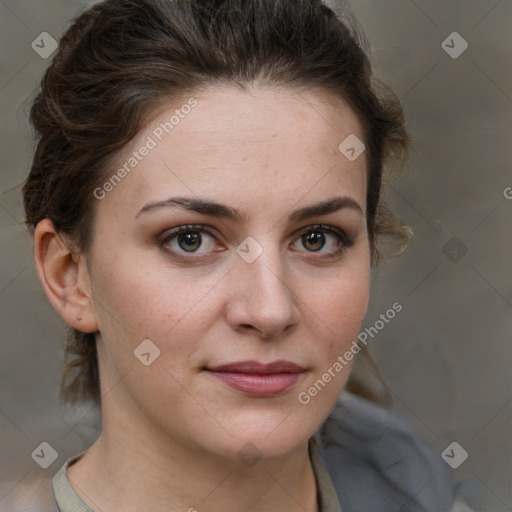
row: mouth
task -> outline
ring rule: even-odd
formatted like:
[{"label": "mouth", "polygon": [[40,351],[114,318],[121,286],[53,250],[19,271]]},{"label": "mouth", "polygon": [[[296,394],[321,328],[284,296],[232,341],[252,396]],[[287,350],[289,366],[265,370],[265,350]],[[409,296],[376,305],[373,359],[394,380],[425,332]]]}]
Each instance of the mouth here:
[{"label": "mouth", "polygon": [[307,370],[305,368],[289,361],[276,361],[271,363],[265,364],[255,361],[245,361],[210,367],[204,369],[215,378],[234,389],[255,397],[267,397],[280,395],[293,387]]}]

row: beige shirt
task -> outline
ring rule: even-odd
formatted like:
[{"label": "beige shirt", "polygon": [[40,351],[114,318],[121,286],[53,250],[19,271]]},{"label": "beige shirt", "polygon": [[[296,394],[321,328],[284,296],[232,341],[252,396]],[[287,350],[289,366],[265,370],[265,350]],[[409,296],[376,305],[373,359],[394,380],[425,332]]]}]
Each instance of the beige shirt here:
[{"label": "beige shirt", "polygon": [[[79,497],[71,486],[67,477],[66,468],[81,458],[85,452],[81,452],[67,460],[51,480],[41,480],[14,493],[9,493],[0,503],[0,512],[94,512]],[[311,438],[309,444],[309,453],[317,484],[318,494],[319,512],[342,512],[335,489],[323,461],[315,439]]]}]

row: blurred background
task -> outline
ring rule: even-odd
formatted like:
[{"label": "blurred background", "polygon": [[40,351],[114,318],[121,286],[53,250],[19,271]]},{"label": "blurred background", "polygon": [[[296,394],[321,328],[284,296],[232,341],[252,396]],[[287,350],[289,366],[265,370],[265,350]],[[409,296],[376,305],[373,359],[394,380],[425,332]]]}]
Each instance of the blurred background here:
[{"label": "blurred background", "polygon": [[[512,247],[512,0],[353,0],[348,3],[368,38],[377,75],[397,92],[403,102],[414,146],[403,174],[389,186],[385,198],[416,235],[409,249],[402,257],[386,261],[373,276],[372,302],[362,329],[377,326],[378,333],[368,337],[368,345],[389,387],[396,413],[405,418],[417,433],[441,453],[455,441],[469,456],[452,473],[476,509],[499,512],[512,510],[512,268],[510,255]],[[18,481],[54,474],[66,459],[88,447],[98,435],[99,413],[86,405],[74,409],[59,402],[58,392],[66,327],[46,299],[39,284],[32,258],[33,242],[22,223],[21,184],[30,169],[32,146],[26,107],[49,61],[50,39],[44,32],[59,40],[71,18],[95,2],[72,0],[0,0],[0,324],[1,328],[0,391],[0,501]],[[59,456],[48,469],[41,469],[30,456],[42,442],[48,442]],[[396,301],[404,308],[381,328],[376,323]]]}]

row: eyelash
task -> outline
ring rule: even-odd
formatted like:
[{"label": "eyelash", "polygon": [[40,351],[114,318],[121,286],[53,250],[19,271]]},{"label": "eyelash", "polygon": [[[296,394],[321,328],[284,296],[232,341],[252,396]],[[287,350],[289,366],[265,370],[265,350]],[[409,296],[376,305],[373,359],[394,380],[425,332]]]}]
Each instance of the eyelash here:
[{"label": "eyelash", "polygon": [[[176,228],[171,231],[166,233],[163,237],[158,240],[158,246],[168,254],[181,261],[189,262],[193,259],[200,259],[196,256],[183,256],[182,253],[178,253],[174,250],[165,247],[180,234],[194,232],[206,233],[213,238],[217,239],[216,235],[204,225],[185,225]],[[305,235],[318,232],[332,234],[336,236],[340,245],[336,251],[327,255],[316,259],[323,259],[330,258],[342,254],[347,249],[353,246],[354,242],[349,238],[345,232],[337,227],[318,224],[308,227],[300,232],[295,240],[296,242]],[[305,251],[314,255],[316,251]],[[192,252],[189,254],[195,254]]]}]

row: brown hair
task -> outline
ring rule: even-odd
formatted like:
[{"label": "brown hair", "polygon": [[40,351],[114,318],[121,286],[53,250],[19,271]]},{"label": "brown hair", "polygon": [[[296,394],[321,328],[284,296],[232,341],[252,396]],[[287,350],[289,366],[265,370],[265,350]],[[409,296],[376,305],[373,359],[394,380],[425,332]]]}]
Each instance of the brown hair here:
[{"label": "brown hair", "polygon": [[[319,0],[105,0],[80,15],[62,37],[58,50],[44,76],[30,112],[37,142],[31,170],[23,188],[26,222],[31,230],[44,218],[50,218],[58,231],[66,234],[74,248],[85,253],[90,246],[94,224],[94,190],[103,183],[112,159],[138,132],[152,113],[165,102],[212,85],[232,85],[244,88],[251,84],[285,86],[298,89],[318,88],[346,101],[356,113],[364,129],[368,172],[367,217],[372,263],[376,265],[381,255],[377,242],[385,235],[405,246],[410,234],[386,208],[381,199],[383,172],[406,157],[409,139],[404,123],[402,104],[389,89],[373,77],[370,62],[364,50],[365,42],[340,5],[336,13]],[[70,328],[61,385],[61,398],[72,403],[87,400],[101,403],[95,335]]]}]

